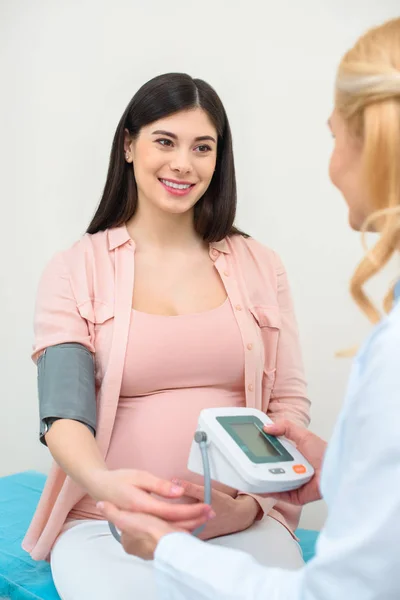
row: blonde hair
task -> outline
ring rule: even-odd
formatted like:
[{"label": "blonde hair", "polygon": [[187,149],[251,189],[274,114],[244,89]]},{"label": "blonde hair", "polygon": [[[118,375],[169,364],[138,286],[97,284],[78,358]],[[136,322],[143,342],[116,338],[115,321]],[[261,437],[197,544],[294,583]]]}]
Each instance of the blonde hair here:
[{"label": "blonde hair", "polygon": [[[363,289],[364,284],[385,266],[396,250],[400,249],[400,17],[368,31],[358,40],[354,47],[347,52],[339,65],[336,82],[336,93],[335,108],[345,121],[351,133],[361,138],[363,142],[362,166],[364,181],[368,190],[368,199],[371,213],[363,227],[363,240],[365,249],[365,232],[373,228],[381,234],[378,241],[370,250],[366,250],[364,257],[356,269],[351,280],[350,289],[353,299],[368,318],[374,324],[380,321],[381,317],[380,313]],[[393,303],[393,285],[383,301],[384,312],[389,312]]]}]

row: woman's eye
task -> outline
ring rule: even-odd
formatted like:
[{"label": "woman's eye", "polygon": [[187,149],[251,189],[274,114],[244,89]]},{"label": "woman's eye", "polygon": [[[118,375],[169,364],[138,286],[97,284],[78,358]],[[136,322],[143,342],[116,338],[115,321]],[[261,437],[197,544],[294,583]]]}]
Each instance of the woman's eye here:
[{"label": "woman's eye", "polygon": [[171,147],[173,146],[173,142],[171,140],[162,138],[164,139],[160,139],[156,140],[156,142],[163,146],[167,147]]},{"label": "woman's eye", "polygon": [[211,151],[213,149],[208,145],[201,145],[196,147],[196,151],[203,153]]}]

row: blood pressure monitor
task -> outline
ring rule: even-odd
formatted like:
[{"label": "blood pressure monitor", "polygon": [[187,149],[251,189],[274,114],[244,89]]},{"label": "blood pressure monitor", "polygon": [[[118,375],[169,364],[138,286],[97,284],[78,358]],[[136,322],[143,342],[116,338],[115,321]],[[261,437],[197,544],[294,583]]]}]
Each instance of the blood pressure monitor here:
[{"label": "blood pressure monitor", "polygon": [[188,464],[188,470],[243,492],[259,494],[266,493],[275,493],[295,489],[305,484],[312,478],[314,471],[312,467],[296,448],[284,438],[271,436],[263,431],[263,426],[272,422],[262,411],[249,408],[214,408],[204,410],[200,413],[197,430],[191,448]]},{"label": "blood pressure monitor", "polygon": [[[271,436],[263,431],[263,426],[272,422],[262,411],[249,408],[214,408],[201,411],[196,432],[191,447],[188,464],[188,470],[204,476],[204,503],[212,505],[212,490],[211,479],[242,492],[258,494],[288,491],[302,486],[312,478],[314,471],[312,467],[296,448],[287,439]],[[110,529],[116,540],[120,541],[120,534],[112,523],[109,523]],[[204,525],[192,533],[198,536],[203,529]]]}]

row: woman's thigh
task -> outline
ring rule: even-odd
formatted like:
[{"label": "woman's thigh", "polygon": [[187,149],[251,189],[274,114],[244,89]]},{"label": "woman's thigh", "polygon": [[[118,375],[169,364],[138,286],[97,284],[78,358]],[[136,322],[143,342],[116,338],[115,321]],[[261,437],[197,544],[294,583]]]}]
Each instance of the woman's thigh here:
[{"label": "woman's thigh", "polygon": [[112,536],[106,521],[97,521],[85,521],[68,530],[59,537],[51,553],[51,569],[55,585],[62,600],[87,600],[91,599],[102,600],[156,600],[156,595],[152,562],[145,561],[126,554],[121,545]]},{"label": "woman's thigh", "polygon": [[304,563],[300,546],[285,527],[275,519],[266,515],[261,521],[257,521],[247,530],[219,538],[216,538],[208,542],[219,546],[228,547],[244,551],[251,555],[259,562],[263,565],[270,567],[279,567],[294,570],[302,567]]},{"label": "woman's thigh", "polygon": [[[112,536],[106,521],[85,521],[62,534],[56,542],[51,555],[51,567],[55,585],[62,600],[87,600],[92,597],[98,600],[109,600],[114,597],[123,600],[156,600],[156,590],[153,572],[153,563],[126,554],[121,546]],[[300,568],[304,564],[299,546],[285,527],[273,518],[267,516],[262,520],[257,522],[248,530],[212,540],[206,543],[240,550],[248,553],[265,566],[293,569]]]}]

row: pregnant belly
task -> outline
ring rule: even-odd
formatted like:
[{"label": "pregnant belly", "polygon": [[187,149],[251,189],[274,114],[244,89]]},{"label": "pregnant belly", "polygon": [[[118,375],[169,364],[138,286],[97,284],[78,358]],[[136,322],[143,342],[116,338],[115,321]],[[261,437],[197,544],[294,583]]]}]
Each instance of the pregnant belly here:
[{"label": "pregnant belly", "polygon": [[[191,472],[186,468],[192,441],[201,410],[205,408],[244,406],[244,393],[202,388],[165,391],[147,396],[132,398],[120,398],[106,463],[110,470],[122,468],[144,470],[167,480],[175,478],[183,479],[203,486],[203,477]],[[103,519],[96,507],[95,503],[89,496],[85,496],[70,512],[68,519]],[[238,491],[213,481],[213,488],[235,497]],[[198,502],[191,498],[183,497],[172,502]]]},{"label": "pregnant belly", "polygon": [[[165,391],[153,395],[136,398],[120,398],[116,420],[106,461],[109,469],[126,468],[141,469],[168,480],[175,478],[185,479],[203,485],[203,478],[188,471],[187,464],[191,445],[196,428],[200,411],[205,408],[244,406],[243,393],[211,390],[204,388]],[[237,491],[216,483],[215,488],[235,496]]]}]

